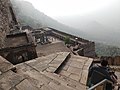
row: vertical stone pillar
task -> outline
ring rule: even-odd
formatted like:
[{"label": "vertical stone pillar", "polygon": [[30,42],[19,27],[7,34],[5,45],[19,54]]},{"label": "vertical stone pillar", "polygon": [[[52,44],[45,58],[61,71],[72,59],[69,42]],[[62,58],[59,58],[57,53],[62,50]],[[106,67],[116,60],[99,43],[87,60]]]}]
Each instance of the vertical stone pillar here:
[{"label": "vertical stone pillar", "polygon": [[9,4],[8,0],[0,0],[0,48],[4,47],[5,37],[7,32],[8,34],[9,30],[9,18],[8,13],[9,15],[8,9],[9,11],[8,6],[9,8]]}]

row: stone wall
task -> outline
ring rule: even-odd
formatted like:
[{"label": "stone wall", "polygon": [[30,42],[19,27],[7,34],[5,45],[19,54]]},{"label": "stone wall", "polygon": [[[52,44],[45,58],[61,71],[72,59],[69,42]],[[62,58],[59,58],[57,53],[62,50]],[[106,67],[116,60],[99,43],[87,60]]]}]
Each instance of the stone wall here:
[{"label": "stone wall", "polygon": [[93,42],[89,42],[91,43],[87,43],[84,48],[83,51],[84,49],[84,56],[94,58],[96,57],[95,48],[95,43]]},{"label": "stone wall", "polygon": [[109,60],[108,61],[109,65],[120,65],[120,56],[111,57],[109,56],[110,57],[106,56],[102,56],[101,59]]},{"label": "stone wall", "polygon": [[79,45],[79,49],[83,49],[84,50],[78,52],[83,54],[83,56],[88,57],[95,58],[96,57],[95,48],[95,43],[93,42],[79,37],[66,33],[60,31],[52,28],[49,28],[53,31],[51,32],[53,33],[49,34],[55,37],[60,39],[61,40],[65,40],[66,36],[70,37],[70,41],[72,44],[76,44],[76,42],[75,38],[77,38],[77,42]]},{"label": "stone wall", "polygon": [[67,36],[74,39],[77,38],[78,38],[78,41],[80,41],[84,43],[90,42],[90,41],[76,36],[63,32],[52,28],[50,28],[51,30],[56,32],[60,34],[65,36],[66,37]]},{"label": "stone wall", "polygon": [[11,6],[10,0],[0,0],[0,48],[3,48],[4,46],[4,44],[5,40],[4,40],[7,33],[9,33],[10,29],[13,28],[13,27],[16,23],[17,22],[13,11],[12,8],[12,4]]}]

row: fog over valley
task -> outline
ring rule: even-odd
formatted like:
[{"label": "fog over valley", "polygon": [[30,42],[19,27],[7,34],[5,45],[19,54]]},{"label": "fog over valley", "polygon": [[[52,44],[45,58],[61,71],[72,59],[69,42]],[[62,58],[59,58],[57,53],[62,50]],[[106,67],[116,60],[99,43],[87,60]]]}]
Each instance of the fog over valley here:
[{"label": "fog over valley", "polygon": [[[120,35],[119,37],[120,31],[120,17],[119,19],[120,13],[120,1],[118,0],[91,0],[93,1],[85,0],[75,0],[77,1],[71,0],[54,0],[50,1],[46,0],[42,1],[43,0],[37,0],[35,3],[34,0],[24,0],[31,2],[34,7],[35,8],[44,13],[48,16],[52,17],[52,18],[61,23],[66,25],[67,26],[71,27],[73,28],[68,30],[66,29],[62,29],[66,31],[66,30],[70,33],[72,33],[78,35],[87,39],[93,40],[99,42],[101,42],[112,45],[119,46],[120,42]],[[47,20],[46,23],[48,22],[49,23]],[[57,26],[59,26],[58,24]],[[74,28],[76,29],[73,29]]]},{"label": "fog over valley", "polygon": [[[117,47],[120,47],[120,20],[119,15],[120,17],[120,10],[119,12],[120,6],[119,7],[120,1],[116,0],[116,2],[115,2],[108,7],[104,9],[99,10],[95,12],[88,13],[84,15],[82,14],[83,15],[75,14],[77,15],[72,15],[66,16],[68,15],[60,16],[50,16],[45,14],[39,10],[35,8],[34,4],[30,2],[22,0],[11,0],[12,2],[15,13],[18,20],[22,25],[29,25],[34,28],[47,27],[51,27],[61,31],[75,35],[79,37],[84,38],[88,40],[95,41],[96,43],[96,52],[97,52],[103,55],[108,55],[108,48],[109,50],[113,49],[112,50]],[[118,52],[120,52],[120,49],[117,48]],[[112,47],[115,46],[117,46],[116,47]],[[33,0],[29,0],[31,1]],[[110,0],[112,1],[114,0]],[[106,53],[103,53],[104,52]]]},{"label": "fog over valley", "polygon": [[110,7],[103,10],[102,10],[92,13],[82,16],[81,15],[69,16],[59,17],[55,17],[55,19],[62,23],[80,30],[81,31],[82,31],[87,34],[86,35],[85,38],[93,39],[94,40],[99,42],[103,42],[109,44],[119,46],[120,42],[120,17],[119,19],[120,13],[120,2],[118,2],[118,3]]}]

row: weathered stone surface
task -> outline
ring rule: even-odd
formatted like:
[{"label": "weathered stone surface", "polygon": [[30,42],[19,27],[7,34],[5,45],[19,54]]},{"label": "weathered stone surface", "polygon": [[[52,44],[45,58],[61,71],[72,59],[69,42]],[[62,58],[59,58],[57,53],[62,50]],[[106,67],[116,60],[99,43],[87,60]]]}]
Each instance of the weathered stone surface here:
[{"label": "weathered stone surface", "polygon": [[59,52],[70,52],[70,50],[65,46],[64,42],[56,42],[58,43],[54,43],[43,45],[44,46],[38,45],[37,48],[38,56],[40,57],[44,55],[44,56],[48,55]]},{"label": "weathered stone surface", "polygon": [[63,68],[63,70],[67,71],[67,70],[69,66],[67,63]]},{"label": "weathered stone surface", "polygon": [[81,83],[85,85],[86,85],[88,76],[88,72],[89,68],[93,61],[92,57],[91,59],[90,57],[85,63],[83,67],[82,73],[81,77],[80,82]]},{"label": "weathered stone surface", "polygon": [[69,77],[71,73],[64,70],[63,70],[58,74],[63,75]]},{"label": "weathered stone surface", "polygon": [[37,64],[48,64],[57,57],[57,54],[51,54],[49,55],[44,57],[40,57],[30,61],[26,62],[28,64],[31,66],[35,66]]},{"label": "weathered stone surface", "polygon": [[70,65],[70,66],[78,68],[82,68],[84,64],[78,61],[72,61]]},{"label": "weathered stone surface", "polygon": [[49,84],[53,89],[58,90],[73,90],[73,89],[65,87],[64,85],[59,84],[52,82],[49,83]]},{"label": "weathered stone surface", "polygon": [[87,81],[88,74],[88,70],[83,70],[82,73],[81,77],[80,82],[81,83],[85,85],[86,85]]},{"label": "weathered stone surface", "polygon": [[7,71],[9,72],[4,73],[1,75],[0,76],[0,87],[4,90],[8,90],[13,87],[20,83],[23,79],[24,81],[24,77],[17,74],[11,71]]},{"label": "weathered stone surface", "polygon": [[59,73],[60,75],[65,76],[68,78],[70,78],[76,81],[85,85],[86,85],[88,73],[89,68],[93,60],[93,59],[85,57],[78,56],[74,56],[72,55],[70,59],[66,62],[65,67],[64,65],[62,69]]},{"label": "weathered stone surface", "polygon": [[71,67],[69,67],[67,71],[71,73],[78,74],[79,75],[81,71],[79,68]]},{"label": "weathered stone surface", "polygon": [[78,74],[70,74],[70,76],[69,77],[74,80],[79,81],[80,77],[79,75],[81,74],[77,75]]},{"label": "weathered stone surface", "polygon": [[39,90],[41,89],[34,86],[26,79],[25,80],[21,82],[21,83],[16,86],[17,89],[20,90]]},{"label": "weathered stone surface", "polygon": [[56,69],[57,71],[57,69],[66,59],[69,55],[71,53],[67,52],[62,52],[60,53],[59,53],[57,57],[49,64],[52,65],[57,68]]},{"label": "weathered stone surface", "polygon": [[74,80],[70,78],[65,79],[63,76],[63,78],[69,83],[67,85],[70,87],[74,88],[78,90],[82,89],[80,90],[86,90],[86,86],[81,84]]},{"label": "weathered stone surface", "polygon": [[[62,53],[57,53],[53,55],[53,54],[48,56],[35,59],[33,61],[29,61],[16,65],[15,64],[16,70],[17,72],[15,73],[9,70],[4,73],[3,72],[0,76],[0,87],[4,90],[29,90],[27,89],[34,90],[81,90],[86,90],[86,84],[88,72],[88,67],[91,65],[88,65],[92,62],[92,58],[90,62],[89,58],[85,58],[81,61],[80,61],[73,59],[70,58],[71,63],[69,64],[66,63],[64,68],[62,65],[63,69],[61,68],[60,72],[58,74],[54,73],[57,68],[61,65],[69,54],[68,52],[60,52]],[[67,61],[69,61],[68,59]],[[82,61],[82,65],[81,63]],[[78,57],[77,58],[78,60]]]},{"label": "weathered stone surface", "polygon": [[46,71],[44,70],[51,72],[55,72],[58,68],[66,59],[70,54],[69,52],[60,52],[58,53],[52,54],[44,57],[40,57],[35,59],[32,61],[24,62],[27,64],[39,71]]},{"label": "weathered stone surface", "polygon": [[41,88],[41,90],[56,90],[52,88],[48,85],[43,85]]},{"label": "weathered stone surface", "polygon": [[[35,88],[32,86],[34,86],[43,90],[48,90],[46,89],[51,90],[63,90],[61,89],[66,90],[74,90],[74,88],[67,86],[67,82],[64,80],[65,81],[61,80],[59,80],[63,78],[59,78],[57,75],[57,74],[45,72],[40,72],[28,65],[29,66],[25,66],[25,68],[23,68],[21,73],[24,75],[22,76],[28,76],[26,77],[27,79],[28,80],[24,82],[26,82],[30,82],[28,83],[29,85],[28,86],[31,85],[31,88]],[[23,81],[22,85],[21,83],[15,87],[20,88],[18,90],[20,89],[21,90],[21,88],[24,89],[25,89],[29,88],[25,85],[23,83],[24,83]],[[24,65],[22,64],[21,64],[22,66]],[[21,68],[19,68],[20,69],[21,71]],[[28,64],[24,64],[26,65]],[[20,67],[20,65],[18,66]],[[23,85],[23,88],[22,87]]]},{"label": "weathered stone surface", "polygon": [[13,9],[9,7],[12,7],[10,3],[10,0],[0,0],[0,48],[3,48],[4,46],[5,38],[6,34],[10,31],[10,27],[13,27],[14,23],[14,20],[12,18],[12,14],[10,10],[11,9]]},{"label": "weathered stone surface", "polygon": [[[37,70],[29,66],[28,65],[26,70],[25,68],[25,71],[23,67],[22,72],[20,68],[21,73],[20,71],[19,74],[21,74],[25,77],[27,78],[27,79],[32,85],[37,87],[40,88],[44,85],[47,85],[51,80],[51,79],[43,75],[38,71],[35,71]],[[18,71],[19,71],[19,70],[18,69]]]},{"label": "weathered stone surface", "polygon": [[67,77],[58,75],[53,73],[46,72],[43,74],[49,77],[54,80],[55,80],[59,82],[66,87],[70,88],[68,90],[70,89],[75,90],[79,90],[81,87],[81,90],[87,90],[85,88],[87,87],[83,85],[82,85],[78,82]]},{"label": "weathered stone surface", "polygon": [[46,70],[46,71],[54,73],[56,70],[56,68],[54,67],[48,67]]},{"label": "weathered stone surface", "polygon": [[0,70],[1,74],[3,72],[5,72],[13,68],[13,65],[5,59],[4,58],[0,56]]}]

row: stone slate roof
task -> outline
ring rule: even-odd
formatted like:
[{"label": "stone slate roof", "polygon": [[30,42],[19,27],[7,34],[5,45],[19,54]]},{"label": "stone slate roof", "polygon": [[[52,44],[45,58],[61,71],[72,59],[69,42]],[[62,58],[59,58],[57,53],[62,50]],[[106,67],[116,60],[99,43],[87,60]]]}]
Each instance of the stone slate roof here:
[{"label": "stone slate roof", "polygon": [[[88,69],[91,64],[93,60],[90,58],[78,56],[69,55],[71,54],[68,52],[59,52],[57,53],[56,53],[41,57],[34,59],[30,61],[24,62],[20,64],[14,66],[1,57],[0,58],[0,73],[1,71],[0,78],[0,90],[86,90],[86,83],[88,71]],[[12,69],[16,67],[16,70]],[[4,63],[4,64],[2,67],[1,65]],[[5,68],[3,73],[3,68]]]}]

